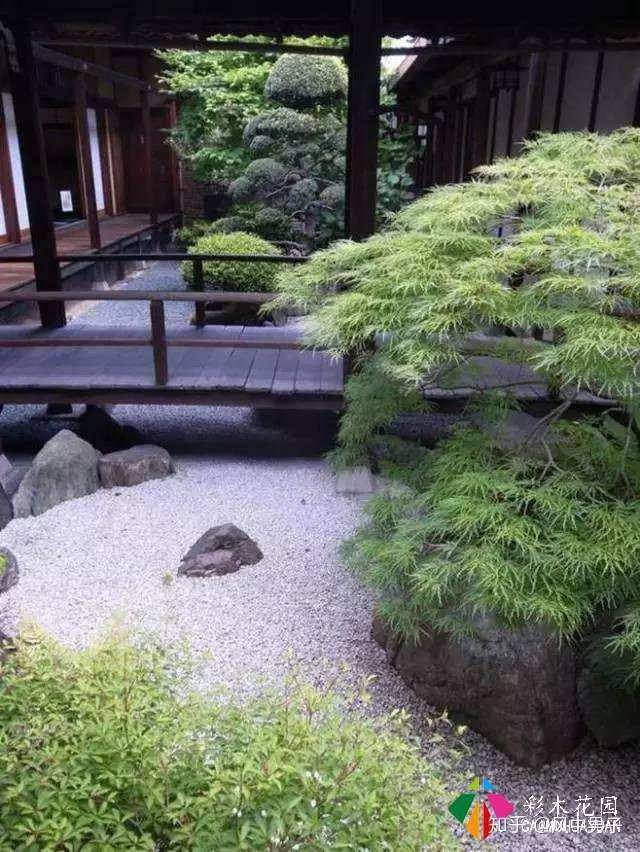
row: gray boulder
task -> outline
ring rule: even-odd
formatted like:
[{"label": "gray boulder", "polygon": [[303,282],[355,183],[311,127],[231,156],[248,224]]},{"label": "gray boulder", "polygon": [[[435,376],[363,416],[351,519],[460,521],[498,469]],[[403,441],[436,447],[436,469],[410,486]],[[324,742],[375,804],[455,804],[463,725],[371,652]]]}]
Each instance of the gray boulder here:
[{"label": "gray boulder", "polygon": [[233,524],[224,524],[210,529],[201,536],[185,555],[178,569],[178,574],[197,577],[218,576],[238,571],[241,566],[255,564],[263,558],[263,554],[256,543],[248,535]]},{"label": "gray boulder", "polygon": [[2,547],[0,550],[0,593],[6,592],[14,585],[18,582],[19,574],[18,563],[13,553],[7,549]]},{"label": "gray boulder", "polygon": [[169,453],[161,447],[150,445],[143,445],[102,456],[99,461],[99,472],[102,485],[106,488],[118,486],[133,486],[148,480],[163,478],[174,472],[174,467]]},{"label": "gray boulder", "polygon": [[98,462],[100,454],[88,443],[68,430],[62,430],[49,440],[34,459],[31,467],[22,481],[14,498],[14,508],[15,518],[41,514],[59,503],[91,494],[99,489]]},{"label": "gray boulder", "polygon": [[573,649],[566,644],[561,647],[540,627],[531,625],[518,629],[499,628],[490,618],[474,617],[473,633],[460,638],[436,631],[416,645],[395,640],[377,615],[371,635],[386,650],[388,659],[406,683],[422,698],[439,709],[446,709],[455,717],[483,735],[518,764],[537,768],[570,753],[582,739],[584,729],[576,699],[576,659]]}]

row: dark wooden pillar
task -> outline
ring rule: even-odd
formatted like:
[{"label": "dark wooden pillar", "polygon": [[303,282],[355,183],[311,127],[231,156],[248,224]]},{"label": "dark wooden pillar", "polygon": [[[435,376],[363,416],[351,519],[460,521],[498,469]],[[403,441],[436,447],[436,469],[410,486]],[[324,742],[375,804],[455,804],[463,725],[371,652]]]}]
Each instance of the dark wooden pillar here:
[{"label": "dark wooden pillar", "polygon": [[541,129],[547,67],[547,53],[532,53],[530,57],[525,114],[525,137],[529,137]]},{"label": "dark wooden pillar", "polygon": [[473,107],[473,128],[471,142],[472,149],[471,154],[471,164],[472,168],[487,162],[487,151],[489,139],[489,124],[491,97],[490,90],[490,74],[486,71],[481,71],[476,80],[476,95]]},{"label": "dark wooden pillar", "polygon": [[346,207],[346,233],[356,240],[363,240],[374,232],[376,218],[379,109],[380,86],[381,38],[381,0],[352,0],[352,12],[350,36],[347,136]]},{"label": "dark wooden pillar", "polygon": [[0,185],[7,238],[10,243],[19,243],[21,239],[20,227],[15,192],[7,132],[7,128],[2,97],[0,92]]},{"label": "dark wooden pillar", "polygon": [[141,96],[142,122],[144,141],[144,169],[148,203],[149,216],[151,225],[156,225],[158,221],[157,202],[155,188],[153,161],[152,140],[152,131],[149,95],[149,91],[142,91]]},{"label": "dark wooden pillar", "polygon": [[[30,29],[26,21],[20,20],[9,23],[14,37],[18,69],[10,69],[10,76],[27,203],[34,260],[34,271],[37,289],[49,291],[61,290],[61,276],[56,256],[57,252],[44,140],[40,118],[39,100]],[[42,324],[47,327],[59,327],[66,323],[64,303],[42,303],[39,307]]]},{"label": "dark wooden pillar", "polygon": [[100,249],[101,243],[95,189],[87,111],[86,81],[84,75],[77,74],[74,84],[74,107],[78,162],[84,203],[84,210],[88,225],[91,248]]}]

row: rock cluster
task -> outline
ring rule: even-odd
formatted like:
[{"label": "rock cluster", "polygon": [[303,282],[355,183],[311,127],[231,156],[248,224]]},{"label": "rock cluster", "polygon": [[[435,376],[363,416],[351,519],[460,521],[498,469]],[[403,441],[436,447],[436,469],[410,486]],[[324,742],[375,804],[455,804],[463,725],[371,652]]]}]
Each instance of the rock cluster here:
[{"label": "rock cluster", "polygon": [[[21,483],[13,499],[13,514],[18,518],[41,514],[59,503],[95,493],[100,487],[130,486],[169,475],[175,471],[170,455],[163,448],[146,445],[103,455],[90,444],[69,430],[63,429],[47,442],[34,459],[30,468]],[[0,526],[4,515],[9,516],[9,507],[5,505],[0,492]]]}]

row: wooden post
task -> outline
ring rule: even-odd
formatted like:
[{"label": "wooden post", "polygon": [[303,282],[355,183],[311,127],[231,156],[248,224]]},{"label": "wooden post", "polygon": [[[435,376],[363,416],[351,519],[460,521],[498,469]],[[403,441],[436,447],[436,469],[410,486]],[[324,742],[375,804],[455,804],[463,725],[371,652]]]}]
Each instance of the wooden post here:
[{"label": "wooden post", "polygon": [[527,86],[527,94],[525,118],[525,137],[528,138],[541,129],[547,66],[547,53],[531,53]]},{"label": "wooden post", "polygon": [[[196,258],[193,262],[194,284],[194,289],[198,292],[204,292],[203,262],[201,258]],[[201,328],[206,325],[206,317],[205,304],[198,300],[195,304],[195,323],[196,327]]]},{"label": "wooden post", "polygon": [[491,96],[490,91],[490,77],[488,71],[481,71],[476,80],[476,95],[473,110],[473,125],[471,163],[472,168],[487,163],[487,150],[489,138],[489,121]]},{"label": "wooden post", "polygon": [[374,232],[376,219],[378,146],[381,45],[381,0],[352,0],[349,58],[349,75],[347,137],[346,204],[346,232],[355,240],[363,240]]},{"label": "wooden post", "polygon": [[158,223],[157,203],[156,198],[154,177],[152,143],[152,131],[149,95],[149,91],[141,91],[141,98],[142,120],[144,142],[144,166],[150,222],[151,226]]},{"label": "wooden post", "polygon": [[[10,23],[16,49],[17,69],[11,68],[9,73],[11,83],[29,219],[36,285],[37,290],[58,291],[62,289],[60,271],[56,255],[57,251],[44,140],[41,123],[35,64],[29,25],[25,20],[17,20]],[[41,321],[44,327],[59,327],[66,324],[65,303],[61,302],[39,303]]]},{"label": "wooden post", "polygon": [[166,332],[164,306],[164,302],[160,301],[150,301],[150,313],[153,355],[155,378],[156,385],[165,386],[168,381],[168,364]]},{"label": "wooden post", "polygon": [[567,73],[569,57],[568,51],[564,51],[561,56],[555,107],[554,115],[553,132],[555,133],[559,132],[561,120],[564,95]]},{"label": "wooden post", "polygon": [[86,80],[83,74],[77,74],[74,83],[74,107],[78,162],[84,205],[84,211],[88,224],[91,248],[101,249],[101,242],[96,199],[87,111]]},{"label": "wooden post", "polygon": [[604,67],[605,51],[601,50],[598,54],[597,59],[594,80],[594,84],[590,109],[590,114],[588,128],[589,132],[594,132],[596,128],[598,110],[601,86]]}]

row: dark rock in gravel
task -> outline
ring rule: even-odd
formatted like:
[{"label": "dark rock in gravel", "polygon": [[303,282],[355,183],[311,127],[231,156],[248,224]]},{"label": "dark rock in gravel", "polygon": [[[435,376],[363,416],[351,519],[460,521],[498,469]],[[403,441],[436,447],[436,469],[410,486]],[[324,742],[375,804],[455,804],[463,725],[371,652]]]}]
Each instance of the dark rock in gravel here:
[{"label": "dark rock in gravel", "polygon": [[[587,728],[600,746],[614,748],[628,742],[640,738],[640,691],[632,692],[623,685],[623,674],[619,671],[616,677],[611,675],[614,670],[613,661],[607,661],[606,653],[595,644],[583,657],[582,664],[577,683],[577,700]],[[616,663],[619,669],[622,661],[618,659]]]},{"label": "dark rock in gravel", "polygon": [[19,576],[19,572],[17,560],[12,552],[6,548],[0,548],[0,593],[6,592],[14,585],[18,582]]},{"label": "dark rock in gravel", "polygon": [[12,502],[2,486],[0,484],[0,530],[4,529],[13,518],[13,506]]},{"label": "dark rock in gravel", "polygon": [[256,543],[244,532],[233,524],[224,524],[210,529],[201,536],[184,557],[178,569],[178,575],[205,577],[214,575],[219,576],[238,571],[241,566],[257,564],[264,556]]},{"label": "dark rock in gravel", "polygon": [[129,449],[104,455],[99,462],[99,471],[102,484],[105,488],[120,486],[133,486],[148,480],[163,478],[173,473],[174,469],[171,457],[167,451],[161,447],[150,445],[140,445]]},{"label": "dark rock in gravel", "polygon": [[408,412],[395,419],[385,428],[384,433],[406,440],[416,441],[430,448],[435,447],[440,440],[450,436],[456,426],[468,424],[468,420],[460,415],[436,412]]},{"label": "dark rock in gravel", "polygon": [[131,448],[137,445],[144,444],[144,437],[136,428],[118,423],[103,406],[87,405],[85,412],[78,419],[80,436],[102,453],[110,453]]},{"label": "dark rock in gravel", "polygon": [[521,411],[511,411],[498,424],[488,420],[481,414],[474,415],[473,424],[484,431],[490,434],[499,450],[505,453],[515,453],[532,458],[547,459],[547,452],[545,444],[553,448],[553,437],[549,432],[549,427],[547,422]]},{"label": "dark rock in gravel", "polygon": [[474,617],[472,634],[458,638],[436,631],[416,645],[392,639],[377,615],[371,635],[386,650],[389,661],[418,696],[440,709],[444,709],[483,735],[518,764],[537,768],[570,753],[582,739],[584,729],[576,699],[576,658],[573,649],[567,645],[561,647],[539,626],[528,626],[518,629],[499,628],[487,617]]},{"label": "dark rock in gravel", "polygon": [[20,485],[13,501],[15,518],[41,514],[59,503],[94,493],[100,486],[98,474],[98,461],[100,454],[88,443],[65,428],[50,439],[35,457],[29,470]]}]

